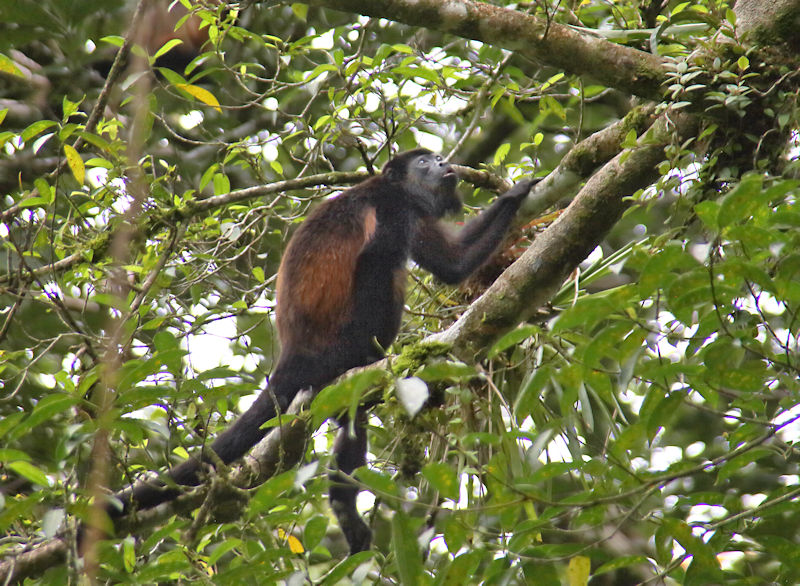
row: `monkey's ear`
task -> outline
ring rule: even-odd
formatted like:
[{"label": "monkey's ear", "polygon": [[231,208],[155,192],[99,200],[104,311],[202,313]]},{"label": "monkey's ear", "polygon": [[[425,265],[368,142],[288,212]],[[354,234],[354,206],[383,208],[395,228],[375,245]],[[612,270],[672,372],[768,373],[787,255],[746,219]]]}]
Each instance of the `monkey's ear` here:
[{"label": "monkey's ear", "polygon": [[403,179],[402,174],[403,176],[402,169],[397,165],[393,164],[388,164],[383,168],[382,174],[387,181],[395,182]]}]

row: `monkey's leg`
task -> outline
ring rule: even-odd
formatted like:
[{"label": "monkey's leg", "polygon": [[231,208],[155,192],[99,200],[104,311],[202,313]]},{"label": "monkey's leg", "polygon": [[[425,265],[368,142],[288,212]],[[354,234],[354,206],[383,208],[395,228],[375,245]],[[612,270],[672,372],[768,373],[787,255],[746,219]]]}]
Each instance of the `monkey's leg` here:
[{"label": "monkey's leg", "polygon": [[351,427],[346,419],[340,422],[341,427],[334,444],[334,453],[338,471],[332,472],[329,476],[330,481],[329,498],[332,509],[338,520],[342,531],[349,545],[351,555],[369,549],[372,532],[356,510],[356,498],[360,488],[341,472],[349,476],[357,468],[366,464],[367,439],[366,434],[366,413],[363,409],[358,411],[351,434]]}]

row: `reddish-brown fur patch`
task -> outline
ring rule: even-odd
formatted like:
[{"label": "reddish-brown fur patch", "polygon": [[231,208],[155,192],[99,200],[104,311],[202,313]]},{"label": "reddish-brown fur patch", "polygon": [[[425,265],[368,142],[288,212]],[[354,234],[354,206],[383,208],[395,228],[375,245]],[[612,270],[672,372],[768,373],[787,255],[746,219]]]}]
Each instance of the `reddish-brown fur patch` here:
[{"label": "reddish-brown fur patch", "polygon": [[374,208],[368,208],[365,213],[363,222],[364,228],[364,243],[368,242],[374,234],[377,227],[377,221],[376,212]]},{"label": "reddish-brown fur patch", "polygon": [[407,283],[407,271],[405,267],[402,267],[395,270],[393,276],[393,290],[395,299],[401,306],[405,298],[405,295]]},{"label": "reddish-brown fur patch", "polygon": [[278,273],[277,293],[281,310],[278,322],[279,334],[284,347],[289,346],[298,349],[314,350],[323,347],[336,337],[337,331],[349,316],[352,309],[354,272],[359,253],[375,232],[377,222],[374,208],[367,208],[359,222],[354,224],[354,228],[361,227],[357,232],[342,226],[325,234],[326,241],[315,247],[314,236],[305,235],[304,241],[291,244],[284,257]]}]

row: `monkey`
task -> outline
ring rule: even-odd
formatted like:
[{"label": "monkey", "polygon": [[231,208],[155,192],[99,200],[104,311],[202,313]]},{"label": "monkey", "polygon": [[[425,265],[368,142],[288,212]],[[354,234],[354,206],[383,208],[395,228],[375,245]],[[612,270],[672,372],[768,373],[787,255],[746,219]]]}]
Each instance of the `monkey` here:
[{"label": "monkey", "polygon": [[[380,361],[400,329],[409,259],[447,284],[457,284],[485,262],[501,241],[534,181],[522,179],[452,237],[441,223],[443,216],[463,209],[456,188],[458,179],[454,168],[441,157],[422,147],[392,157],[379,173],[317,206],[295,232],[282,257],[277,276],[276,325],[281,346],[279,357],[265,389],[250,407],[211,443],[210,449],[226,465],[243,456],[268,433],[260,426],[285,410],[300,390],[316,392],[350,369]],[[337,470],[331,473],[330,502],[352,554],[370,548],[371,531],[356,510],[357,487],[349,478],[353,471],[366,463],[367,442],[364,411],[360,411],[353,426],[342,424],[332,448]],[[107,507],[112,519],[128,513],[132,508],[147,509],[177,497],[181,490],[175,485],[198,486],[203,463],[213,463],[213,458],[203,456],[186,461],[168,472],[174,484],[142,482],[115,495],[122,508]]]}]

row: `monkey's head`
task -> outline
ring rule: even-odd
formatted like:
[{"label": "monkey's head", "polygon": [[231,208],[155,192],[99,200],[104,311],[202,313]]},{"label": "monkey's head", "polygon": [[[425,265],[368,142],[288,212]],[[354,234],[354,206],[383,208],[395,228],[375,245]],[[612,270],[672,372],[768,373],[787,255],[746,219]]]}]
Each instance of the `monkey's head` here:
[{"label": "monkey's head", "polygon": [[411,204],[426,216],[441,217],[449,213],[458,213],[462,208],[462,203],[455,189],[458,181],[457,175],[453,167],[440,156],[426,149],[420,148],[397,155],[387,162],[383,169],[383,175],[387,181],[400,183],[405,191],[412,200]]}]

